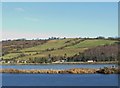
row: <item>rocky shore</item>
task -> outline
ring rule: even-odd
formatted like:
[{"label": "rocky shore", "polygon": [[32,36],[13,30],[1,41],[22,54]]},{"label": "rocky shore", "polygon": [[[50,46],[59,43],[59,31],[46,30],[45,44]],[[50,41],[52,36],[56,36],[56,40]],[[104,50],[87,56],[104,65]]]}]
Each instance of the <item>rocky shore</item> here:
[{"label": "rocky shore", "polygon": [[19,74],[17,73],[30,74],[93,74],[97,73],[106,74],[119,74],[120,72],[120,70],[117,68],[108,68],[106,67],[101,69],[97,69],[83,68],[76,68],[65,70],[57,70],[47,69],[49,70],[45,69],[41,70],[43,69],[28,69],[30,70],[26,69],[25,70],[23,69],[0,69],[0,73],[14,73]]}]

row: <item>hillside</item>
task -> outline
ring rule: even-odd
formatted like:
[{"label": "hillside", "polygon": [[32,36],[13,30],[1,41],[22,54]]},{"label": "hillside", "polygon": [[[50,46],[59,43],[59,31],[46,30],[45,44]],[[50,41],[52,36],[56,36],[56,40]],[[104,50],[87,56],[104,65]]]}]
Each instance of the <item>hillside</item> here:
[{"label": "hillside", "polygon": [[85,52],[87,50],[92,49],[96,47],[103,46],[108,45],[106,46],[113,45],[117,42],[117,40],[101,39],[90,39],[74,38],[64,38],[66,39],[61,39],[39,40],[17,40],[6,41],[2,42],[2,51],[3,53],[2,60],[11,61],[21,61],[25,60],[29,62],[29,63],[33,62],[47,62],[52,60],[53,61],[61,60],[67,58],[74,57],[72,56],[78,55]]}]

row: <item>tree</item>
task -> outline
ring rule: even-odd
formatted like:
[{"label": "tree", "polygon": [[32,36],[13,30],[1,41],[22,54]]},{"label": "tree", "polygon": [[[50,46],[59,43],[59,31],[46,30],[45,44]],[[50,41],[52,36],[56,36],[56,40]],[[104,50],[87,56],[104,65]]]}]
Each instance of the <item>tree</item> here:
[{"label": "tree", "polygon": [[101,36],[99,36],[95,39],[105,39],[105,37]]},{"label": "tree", "polygon": [[68,57],[67,56],[66,52],[64,55],[64,58]]}]

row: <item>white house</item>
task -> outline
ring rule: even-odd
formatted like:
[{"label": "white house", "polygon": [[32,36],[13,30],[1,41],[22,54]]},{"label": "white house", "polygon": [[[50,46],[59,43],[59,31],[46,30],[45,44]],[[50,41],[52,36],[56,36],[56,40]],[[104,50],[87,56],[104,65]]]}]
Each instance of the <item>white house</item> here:
[{"label": "white house", "polygon": [[93,60],[89,60],[86,62],[95,62]]},{"label": "white house", "polygon": [[61,62],[65,62],[65,60],[61,60]]},{"label": "white house", "polygon": [[1,60],[0,63],[5,63],[6,61],[5,60]]},{"label": "white house", "polygon": [[14,63],[14,61],[9,61],[6,63]]},{"label": "white house", "polygon": [[20,62],[24,63],[27,63],[27,60],[23,60]]},{"label": "white house", "polygon": [[52,62],[53,63],[60,63],[59,59],[58,61]]}]

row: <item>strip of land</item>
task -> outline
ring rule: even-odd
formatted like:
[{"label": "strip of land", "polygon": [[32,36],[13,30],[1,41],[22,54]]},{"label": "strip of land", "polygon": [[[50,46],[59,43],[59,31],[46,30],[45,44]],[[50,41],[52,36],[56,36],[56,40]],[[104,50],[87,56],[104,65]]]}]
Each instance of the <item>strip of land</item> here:
[{"label": "strip of land", "polygon": [[118,64],[118,61],[108,61],[106,62],[63,62],[59,63],[61,62],[55,63],[0,63],[0,65],[43,65],[56,64]]},{"label": "strip of land", "polygon": [[65,70],[60,70],[46,69],[28,69],[30,70],[26,69],[0,69],[0,73],[15,73],[30,74],[93,74],[97,73],[101,74],[99,73],[104,74],[119,74],[120,73],[120,69],[116,68],[112,68],[104,67],[105,68],[100,69],[102,68],[98,69],[86,68],[76,68]]}]

